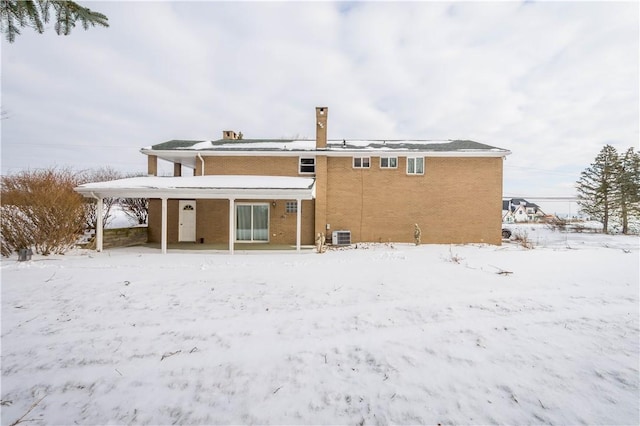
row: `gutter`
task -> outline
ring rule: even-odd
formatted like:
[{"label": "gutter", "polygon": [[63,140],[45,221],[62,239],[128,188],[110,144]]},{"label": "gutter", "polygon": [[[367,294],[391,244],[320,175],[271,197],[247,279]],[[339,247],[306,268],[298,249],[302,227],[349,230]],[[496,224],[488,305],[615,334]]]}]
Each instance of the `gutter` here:
[{"label": "gutter", "polygon": [[[341,149],[332,148],[330,149],[298,150],[239,150],[235,151],[215,150],[217,151],[209,150],[202,153],[198,152],[195,157],[203,161],[203,156],[221,156],[240,157],[260,155],[278,157],[292,157],[296,156],[309,157],[314,157],[319,155],[331,157],[368,156],[368,157],[393,156],[403,157],[410,156],[441,157],[504,157],[509,155],[513,152],[504,149],[492,150],[469,150],[447,151],[413,150],[387,149],[377,149],[373,150],[363,149]],[[193,151],[162,151],[154,150],[152,153],[162,159],[166,159],[170,157],[193,158]]]}]

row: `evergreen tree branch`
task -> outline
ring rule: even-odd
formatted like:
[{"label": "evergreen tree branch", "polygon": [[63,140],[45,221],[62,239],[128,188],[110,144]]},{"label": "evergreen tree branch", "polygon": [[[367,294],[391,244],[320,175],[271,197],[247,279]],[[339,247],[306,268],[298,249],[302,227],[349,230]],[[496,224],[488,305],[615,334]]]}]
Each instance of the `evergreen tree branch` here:
[{"label": "evergreen tree branch", "polygon": [[4,33],[7,40],[12,44],[20,33],[20,28],[30,27],[40,33],[44,32],[45,24],[49,22],[51,16],[50,12],[52,8],[55,16],[54,29],[58,35],[69,35],[72,29],[76,26],[76,22],[80,22],[85,30],[96,26],[109,27],[107,16],[99,12],[95,12],[72,1],[48,0],[0,0],[0,30]]}]

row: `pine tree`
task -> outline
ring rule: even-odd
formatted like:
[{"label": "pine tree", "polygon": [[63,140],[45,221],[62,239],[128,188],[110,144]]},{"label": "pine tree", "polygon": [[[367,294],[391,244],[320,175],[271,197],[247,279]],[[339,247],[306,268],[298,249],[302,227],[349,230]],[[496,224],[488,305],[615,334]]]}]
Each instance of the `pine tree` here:
[{"label": "pine tree", "polygon": [[7,41],[11,43],[15,41],[16,35],[20,35],[20,28],[30,27],[42,34],[45,29],[44,24],[49,23],[51,8],[55,15],[54,29],[58,35],[69,35],[71,31],[79,20],[85,30],[92,26],[98,26],[108,27],[108,19],[104,14],[90,10],[72,1],[40,0],[0,0],[0,29],[6,36]]},{"label": "pine tree", "polygon": [[628,234],[629,230],[629,219],[640,217],[640,154],[634,151],[633,147],[627,150],[620,158],[619,170],[617,180],[616,202],[622,224],[622,230],[623,234]]},{"label": "pine tree", "polygon": [[618,170],[620,169],[620,161],[616,149],[610,145],[606,145],[600,152],[593,163],[581,173],[581,176],[577,183],[578,203],[584,212],[602,222],[604,232],[608,233],[609,221],[616,207],[616,195]]}]

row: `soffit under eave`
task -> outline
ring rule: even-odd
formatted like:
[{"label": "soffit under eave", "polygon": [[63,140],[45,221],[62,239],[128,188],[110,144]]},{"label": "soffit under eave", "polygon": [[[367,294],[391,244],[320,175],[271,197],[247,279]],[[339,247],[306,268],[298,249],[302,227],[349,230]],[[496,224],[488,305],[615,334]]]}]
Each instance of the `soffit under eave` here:
[{"label": "soffit under eave", "polygon": [[208,188],[204,189],[182,188],[169,189],[147,188],[126,188],[74,189],[86,198],[147,198],[152,199],[156,198],[179,199],[247,199],[270,200],[274,199],[291,200],[299,199],[304,200],[310,200],[315,198],[315,184],[311,188],[301,189],[270,189],[266,188],[254,189],[218,189]]},{"label": "soffit under eave", "polygon": [[151,150],[141,149],[140,152],[145,155],[150,156],[154,156],[161,160],[173,163],[179,163],[184,166],[194,169],[196,168],[197,156],[198,152],[172,151],[159,151],[155,152]]}]

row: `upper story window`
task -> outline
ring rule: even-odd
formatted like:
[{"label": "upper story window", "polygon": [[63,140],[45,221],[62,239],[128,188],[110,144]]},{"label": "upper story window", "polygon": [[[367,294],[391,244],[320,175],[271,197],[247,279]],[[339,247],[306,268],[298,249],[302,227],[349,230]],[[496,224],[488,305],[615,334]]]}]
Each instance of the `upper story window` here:
[{"label": "upper story window", "polygon": [[380,160],[380,168],[397,168],[397,157],[381,157]]},{"label": "upper story window", "polygon": [[414,175],[419,175],[424,174],[424,157],[407,157],[407,174]]},{"label": "upper story window", "polygon": [[370,158],[368,157],[353,157],[353,168],[369,168],[370,166]]},{"label": "upper story window", "polygon": [[313,157],[300,157],[299,160],[299,173],[302,174],[311,174],[315,173],[315,158]]}]

